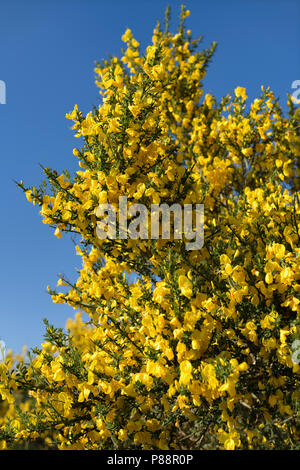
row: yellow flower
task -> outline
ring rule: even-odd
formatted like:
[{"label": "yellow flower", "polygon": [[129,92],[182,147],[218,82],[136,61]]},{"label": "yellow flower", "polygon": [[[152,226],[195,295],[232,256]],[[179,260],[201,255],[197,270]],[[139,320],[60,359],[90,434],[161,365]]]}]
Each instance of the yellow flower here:
[{"label": "yellow flower", "polygon": [[246,90],[245,88],[241,87],[237,87],[235,90],[235,94],[238,99],[240,97],[244,102],[247,99]]},{"label": "yellow flower", "polygon": [[185,276],[184,275],[180,275],[178,279],[178,284],[181,291],[181,294],[188,298],[191,298],[193,294],[192,285],[191,281]]},{"label": "yellow flower", "polygon": [[230,438],[231,439],[227,439],[224,443],[224,446],[225,450],[234,450],[235,448],[235,444],[234,440]]},{"label": "yellow flower", "polygon": [[62,237],[62,233],[60,231],[58,227],[57,227],[54,233],[54,234],[57,238],[61,238]]},{"label": "yellow flower", "polygon": [[131,40],[133,36],[132,37],[132,33],[130,29],[128,28],[122,36],[122,40],[123,42],[127,42]]},{"label": "yellow flower", "polygon": [[272,284],[273,282],[273,277],[271,272],[268,272],[265,277],[265,280],[267,284]]},{"label": "yellow flower", "polygon": [[189,383],[192,377],[192,365],[189,361],[185,360],[180,363],[180,383],[181,381],[184,385],[185,384]]}]

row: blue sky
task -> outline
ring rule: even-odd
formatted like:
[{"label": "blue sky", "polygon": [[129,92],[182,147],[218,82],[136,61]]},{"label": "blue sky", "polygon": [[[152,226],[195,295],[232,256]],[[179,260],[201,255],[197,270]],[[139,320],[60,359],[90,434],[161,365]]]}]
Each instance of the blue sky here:
[{"label": "blue sky", "polygon": [[[50,322],[63,327],[67,318],[74,315],[74,310],[66,306],[53,304],[46,290],[47,284],[54,288],[59,273],[63,272],[71,279],[76,279],[76,268],[80,268],[80,260],[70,239],[64,237],[60,240],[54,237],[52,229],[43,224],[37,208],[28,203],[13,181],[23,179],[26,185],[39,184],[43,177],[39,164],[50,166],[58,171],[68,168],[71,173],[77,169],[72,151],[78,144],[64,115],[73,109],[75,102],[84,113],[100,100],[94,81],[94,62],[107,56],[118,54],[123,44],[120,38],[128,26],[144,48],[149,44],[157,19],[162,21],[167,3],[172,7],[172,23],[175,27],[181,1],[141,0],[52,0],[34,1],[1,0],[0,9],[0,79],[6,83],[6,104],[0,104],[0,150],[2,170],[0,190],[1,227],[0,312],[0,339],[4,340],[8,348],[20,353],[23,345],[34,347],[43,341],[43,318],[47,317]],[[286,110],[286,94],[292,92],[291,83],[300,77],[299,43],[300,6],[297,0],[241,0],[215,1],[190,0],[185,2],[191,13],[187,23],[195,38],[204,34],[204,47],[216,40],[219,45],[204,82],[204,89],[219,98],[239,86],[245,86],[251,101],[259,94],[261,85],[270,86]]]}]

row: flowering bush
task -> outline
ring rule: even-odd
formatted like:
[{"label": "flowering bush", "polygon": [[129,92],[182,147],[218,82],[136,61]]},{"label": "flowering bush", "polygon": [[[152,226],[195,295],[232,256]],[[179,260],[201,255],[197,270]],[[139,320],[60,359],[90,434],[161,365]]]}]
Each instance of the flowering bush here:
[{"label": "flowering bush", "polygon": [[[131,31],[127,30],[122,38],[126,45],[121,58],[114,57],[96,65],[95,72],[103,102],[85,116],[77,107],[66,117],[74,122],[75,137],[82,138],[82,147],[73,150],[80,168],[74,177],[45,168],[46,183],[37,188],[20,185],[29,201],[40,206],[44,223],[54,227],[57,238],[68,232],[81,236],[76,250],[82,258],[82,267],[75,285],[62,276],[59,281],[60,291],[48,288],[54,302],[71,304],[77,312],[64,331],[46,323],[46,341],[23,360],[0,365],[0,392],[2,396],[0,426],[0,440],[4,449],[41,439],[47,448],[74,449],[299,449],[300,365],[293,358],[293,344],[300,337],[299,262],[299,116],[289,99],[289,115],[285,117],[271,90],[262,88],[261,97],[248,104],[245,88],[240,87],[219,102],[211,95],[203,93],[202,82],[216,45],[198,52],[199,40],[194,40],[183,23],[189,12],[183,6],[177,34],[169,33],[168,11],[165,30],[158,25],[154,30],[152,42],[143,55]],[[205,238],[203,249],[186,251],[184,239],[99,239],[96,235],[98,205],[109,202],[118,210],[118,196],[126,196],[129,204],[205,204]],[[20,394],[27,399],[20,407]]]}]

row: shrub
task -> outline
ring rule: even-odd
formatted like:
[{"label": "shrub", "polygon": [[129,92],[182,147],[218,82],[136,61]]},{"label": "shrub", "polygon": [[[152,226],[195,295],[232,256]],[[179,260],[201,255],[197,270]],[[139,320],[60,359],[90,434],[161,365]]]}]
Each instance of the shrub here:
[{"label": "shrub", "polygon": [[[71,233],[81,236],[76,249],[82,258],[82,267],[75,285],[62,276],[57,284],[66,287],[60,291],[48,288],[54,302],[70,304],[78,313],[67,325],[67,332],[46,323],[46,342],[32,352],[28,360],[17,365],[1,364],[1,393],[5,404],[15,410],[3,417],[0,435],[3,447],[42,438],[46,446],[70,449],[299,449],[299,365],[294,348],[299,335],[299,200],[299,117],[290,98],[288,117],[284,114],[271,90],[262,88],[261,96],[248,104],[246,89],[239,87],[218,102],[212,95],[203,93],[202,82],[216,46],[198,51],[200,40],[194,40],[183,23],[189,12],[183,6],[178,31],[174,34],[169,33],[168,10],[165,30],[158,25],[154,30],[152,43],[143,54],[129,29],[122,38],[127,47],[120,58],[114,57],[97,64],[94,72],[103,102],[85,116],[77,107],[66,117],[74,122],[75,137],[83,139],[82,147],[73,150],[80,167],[74,177],[45,167],[46,183],[37,188],[19,183],[28,200],[39,205],[43,223],[55,228],[55,236]],[[204,204],[204,245],[201,249],[186,250],[186,239],[114,238],[99,239],[96,232],[98,204],[110,203],[118,211],[119,196],[127,196],[128,208],[134,204]],[[24,393],[30,400],[23,411],[15,402],[17,393]]]}]

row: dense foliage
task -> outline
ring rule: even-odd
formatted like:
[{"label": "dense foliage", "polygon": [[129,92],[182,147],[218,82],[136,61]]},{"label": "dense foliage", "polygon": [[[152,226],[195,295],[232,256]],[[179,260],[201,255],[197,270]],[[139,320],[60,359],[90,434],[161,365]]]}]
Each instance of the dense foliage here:
[{"label": "dense foliage", "polygon": [[[73,121],[77,139],[82,137],[82,147],[73,150],[80,168],[73,177],[45,167],[46,183],[37,188],[19,183],[29,201],[40,206],[43,222],[54,228],[57,238],[69,233],[80,235],[77,250],[82,259],[82,267],[75,285],[63,277],[58,280],[59,291],[48,288],[54,302],[70,304],[77,312],[65,331],[46,324],[46,342],[22,359],[7,358],[7,363],[0,364],[0,393],[2,397],[0,420],[0,441],[3,449],[39,445],[46,448],[81,449],[299,449],[299,416],[300,410],[299,361],[293,359],[293,344],[300,338],[299,265],[299,115],[289,99],[289,115],[285,116],[271,90],[262,88],[262,95],[249,104],[245,89],[240,87],[219,102],[212,95],[203,93],[202,82],[216,45],[199,52],[199,40],[194,40],[183,23],[189,13],[183,6],[178,31],[171,35],[167,11],[164,30],[158,25],[154,30],[152,43],[142,55],[138,42],[128,29],[122,38],[126,46],[121,58],[113,57],[95,66],[96,80],[102,97],[101,104],[85,116],[76,106],[67,117]],[[129,204],[205,204],[205,238],[203,249],[187,251],[184,239],[99,239],[95,231],[98,219],[96,213],[99,204],[109,202],[118,210],[118,197],[126,195]]]}]

